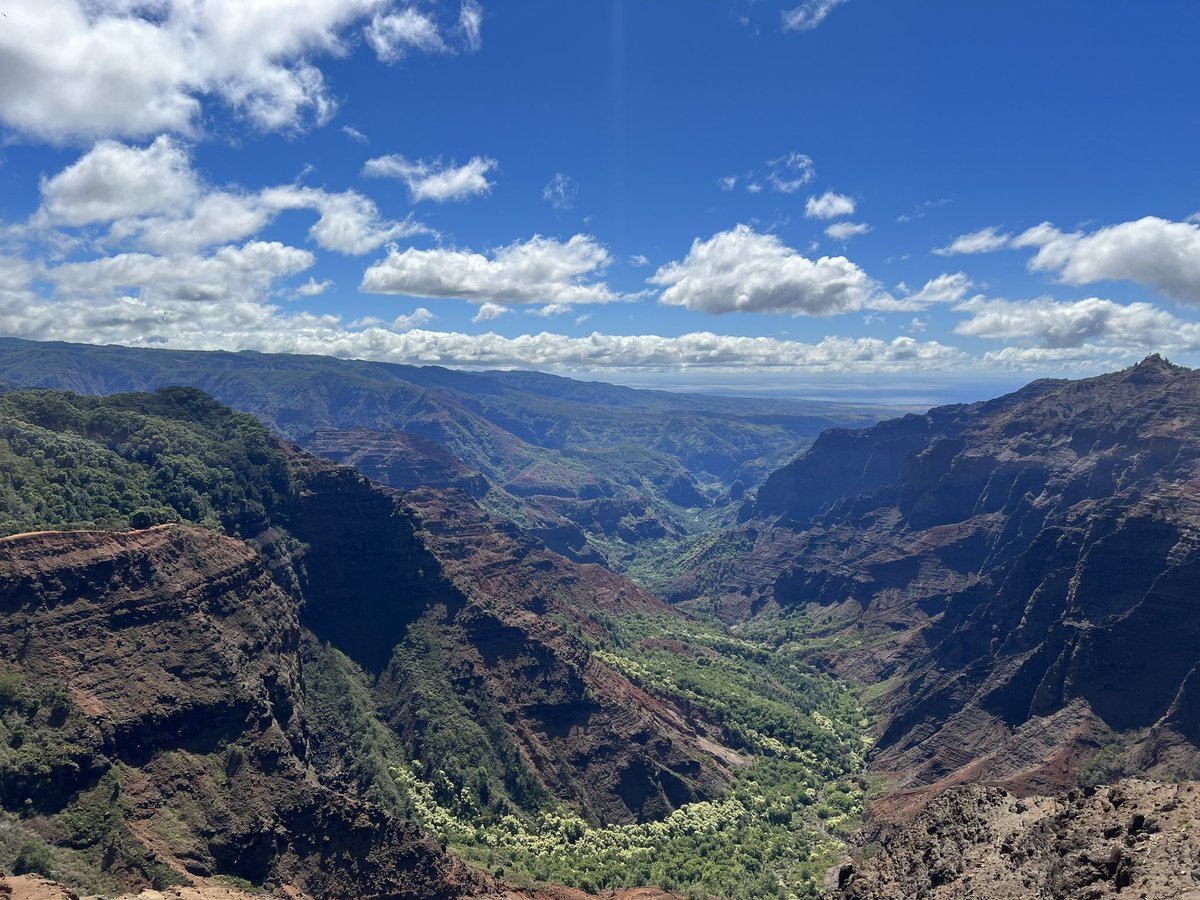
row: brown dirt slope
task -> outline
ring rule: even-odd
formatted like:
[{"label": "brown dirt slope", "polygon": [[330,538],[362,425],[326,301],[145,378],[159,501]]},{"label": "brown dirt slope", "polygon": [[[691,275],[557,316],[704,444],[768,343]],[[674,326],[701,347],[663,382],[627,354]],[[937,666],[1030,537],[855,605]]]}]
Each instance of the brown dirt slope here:
[{"label": "brown dirt slope", "polygon": [[1194,782],[1164,784],[1131,779],[1091,792],[1075,792],[1055,798],[1036,796],[1022,799],[997,787],[972,786],[952,789],[933,801],[909,826],[892,829],[873,858],[841,868],[829,900],[1016,900],[1023,898],[1057,898],[1061,900],[1093,900],[1116,897],[1192,900],[1200,896],[1200,785]]}]

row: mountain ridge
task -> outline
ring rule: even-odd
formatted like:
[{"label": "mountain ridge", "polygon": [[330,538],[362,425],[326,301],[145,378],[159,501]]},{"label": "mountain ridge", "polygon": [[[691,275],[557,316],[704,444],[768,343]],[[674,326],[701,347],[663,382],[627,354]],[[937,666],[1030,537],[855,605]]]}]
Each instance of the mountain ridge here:
[{"label": "mountain ridge", "polygon": [[1128,772],[1188,773],[1199,771],[1195,729],[1187,713],[1194,707],[1200,642],[1189,588],[1200,571],[1200,374],[1151,357],[1129,370],[1079,381],[1041,381],[994,401],[937,408],[858,431],[827,431],[804,456],[768,477],[728,541],[748,548],[732,559],[711,559],[676,584],[677,596],[711,606],[728,621],[764,622],[804,611],[811,627],[810,644],[835,670],[872,688],[879,717],[871,767],[901,792],[875,806],[896,813],[959,781],[993,780],[1021,792],[1067,788],[1102,750],[1117,747]]}]

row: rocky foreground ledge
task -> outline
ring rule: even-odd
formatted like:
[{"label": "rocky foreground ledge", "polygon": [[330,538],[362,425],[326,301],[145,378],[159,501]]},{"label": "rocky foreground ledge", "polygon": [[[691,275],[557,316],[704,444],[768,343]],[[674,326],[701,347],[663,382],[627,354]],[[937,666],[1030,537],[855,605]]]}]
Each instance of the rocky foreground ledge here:
[{"label": "rocky foreground ledge", "polygon": [[1034,897],[1085,900],[1115,896],[1134,898],[1200,898],[1200,782],[1167,784],[1131,779],[1090,791],[1074,791],[1060,797],[1018,797],[1003,789],[979,785],[952,789],[935,800],[907,825],[893,827],[860,854],[868,859],[840,868],[830,900],[968,900],[1003,900]]}]

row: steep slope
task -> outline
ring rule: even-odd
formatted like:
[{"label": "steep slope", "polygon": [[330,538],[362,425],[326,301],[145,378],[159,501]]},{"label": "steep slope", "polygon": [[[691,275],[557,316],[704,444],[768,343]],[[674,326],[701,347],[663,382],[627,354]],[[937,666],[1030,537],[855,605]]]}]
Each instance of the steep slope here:
[{"label": "steep slope", "polygon": [[[38,533],[8,538],[46,566],[14,575],[15,618],[0,693],[12,701],[3,718],[15,760],[7,829],[0,829],[0,865],[39,860],[75,884],[115,888],[173,880],[184,870],[306,885],[318,896],[357,892],[405,896],[393,866],[420,872],[426,862],[400,860],[418,844],[431,850],[428,890],[448,897],[486,884],[466,876],[415,825],[480,866],[591,890],[652,884],[730,896],[815,895],[817,879],[861,810],[861,711],[841,685],[792,658],[691,621],[605,568],[574,564],[485,513],[459,490],[392,491],[271,437],[260,424],[190,388],[96,398],[43,390],[0,395],[0,531]],[[103,729],[109,709],[122,711],[120,755]],[[115,549],[92,566],[83,550],[92,543],[132,548],[129,560]],[[110,602],[129,622],[104,630]],[[84,687],[78,716],[67,699],[75,682]],[[784,857],[796,862],[778,873],[762,861]],[[311,849],[337,862],[315,870]],[[130,524],[173,523],[127,534]],[[323,796],[353,825],[325,811]]]},{"label": "steep slope", "polygon": [[[913,788],[913,801],[956,781],[992,779],[1023,791],[1068,785],[1101,747],[1109,769],[1190,774],[1197,769],[1197,690],[1200,683],[1200,621],[1195,590],[1200,563],[1200,374],[1151,357],[1131,370],[1077,382],[1039,382],[989,403],[941,408],[860,431],[829,431],[801,458],[769,477],[728,543],[742,552],[710,559],[677,590],[712,606],[729,620],[757,618],[750,633],[790,629],[839,670],[875,687],[879,742],[871,765],[897,788]],[[904,798],[894,798],[878,808],[900,810]]]},{"label": "steep slope", "polygon": [[[94,400],[54,391],[0,394],[0,455],[10,461],[0,486],[9,488],[0,525],[13,532],[40,520],[46,525],[112,523],[150,518],[192,521],[241,535],[261,549],[277,580],[301,606],[301,624],[370,673],[391,673],[376,690],[408,699],[437,684],[448,716],[491,723],[474,749],[453,742],[431,749],[418,707],[401,704],[386,712],[411,758],[422,758],[428,776],[440,770],[461,781],[467,777],[466,753],[498,780],[495,801],[534,810],[552,797],[572,802],[600,822],[663,816],[682,803],[714,796],[728,780],[726,758],[697,741],[696,726],[592,657],[580,640],[584,629],[603,634],[591,616],[605,611],[673,613],[644,592],[599,567],[580,567],[519,536],[513,526],[502,532],[467,496],[455,491],[423,494],[420,513],[353,472],[276,441],[248,416],[232,412],[194,389],[175,389]],[[390,664],[398,647],[422,646],[407,669]],[[589,777],[580,763],[592,754],[605,760]],[[475,667],[469,678],[457,670],[462,664]]]},{"label": "steep slope", "polygon": [[[0,383],[65,389],[87,394],[150,390],[169,385],[197,386],[231,407],[252,413],[278,435],[342,461],[358,454],[355,448],[331,437],[330,430],[355,432],[352,441],[373,444],[384,453],[396,430],[436,443],[502,491],[484,499],[491,509],[537,531],[555,548],[581,560],[600,560],[623,572],[656,558],[683,538],[727,517],[733,507],[729,489],[735,484],[753,486],[826,427],[877,421],[879,409],[816,402],[736,400],[630,389],[527,373],[476,373],[308,356],[171,351],[31,342],[0,338]],[[378,474],[388,469],[369,452],[358,460]],[[384,433],[367,439],[362,430]]]},{"label": "steep slope", "polygon": [[49,870],[78,884],[163,886],[218,872],[252,881],[291,884],[314,896],[355,897],[380,894],[432,898],[482,893],[490,883],[453,859],[421,832],[347,795],[335,793],[310,779],[299,652],[300,628],[295,605],[273,582],[257,554],[242,542],[186,526],[161,526],[137,533],[61,532],[0,538],[0,665],[3,669],[1,795],[6,810],[5,844],[20,836],[24,845],[56,844]]}]

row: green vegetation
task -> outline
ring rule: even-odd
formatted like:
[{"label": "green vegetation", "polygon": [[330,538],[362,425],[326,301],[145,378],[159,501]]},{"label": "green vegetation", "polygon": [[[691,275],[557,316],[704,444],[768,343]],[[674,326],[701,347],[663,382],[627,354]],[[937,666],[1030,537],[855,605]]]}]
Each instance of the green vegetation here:
[{"label": "green vegetation", "polygon": [[0,805],[12,809],[31,811],[59,797],[79,780],[81,770],[91,764],[101,745],[100,732],[77,709],[66,690],[60,684],[33,682],[19,672],[0,673]]},{"label": "green vegetation", "polygon": [[[731,637],[720,628],[667,616],[595,617],[609,637],[591,641],[591,652],[648,690],[677,699],[742,753],[728,792],[714,801],[688,804],[661,822],[596,826],[536,788],[536,780],[514,784],[511,774],[524,766],[505,756],[503,735],[451,688],[428,623],[417,623],[374,692],[351,660],[311,639],[306,646],[306,671],[318,742],[337,741],[347,780],[386,806],[425,825],[469,862],[519,881],[568,884],[587,890],[654,884],[693,897],[814,897],[825,871],[842,850],[841,838],[858,828],[862,809],[863,717],[855,699],[835,680],[810,670],[796,655],[769,651],[763,644]],[[410,704],[398,716],[388,679],[412,694]]]},{"label": "green vegetation", "polygon": [[37,874],[48,878],[54,876],[53,856],[49,847],[40,841],[31,841],[22,845],[12,865],[13,875]]},{"label": "green vegetation", "polygon": [[70,803],[57,812],[44,814],[28,809],[17,812],[0,812],[0,867],[16,874],[34,873],[49,877],[80,890],[110,894],[123,893],[130,874],[138,874],[158,890],[190,882],[142,843],[124,823],[130,811],[125,804],[122,785],[127,770],[117,765],[102,776],[91,788],[79,792]]},{"label": "green vegetation", "polygon": [[126,528],[181,521],[234,532],[262,529],[269,515],[291,494],[286,462],[263,427],[250,416],[231,411],[196,389],[166,388],[152,394],[127,394],[95,399],[52,390],[0,393],[0,535],[54,528]]},{"label": "green vegetation", "polygon": [[388,670],[372,693],[360,668],[337,649],[307,636],[304,651],[308,708],[319,747],[336,758],[325,761],[336,766],[345,784],[397,814],[410,819],[416,814],[412,796],[388,774],[393,767],[418,759],[417,776],[427,781],[439,800],[480,821],[495,822],[508,815],[522,815],[542,809],[549,801],[548,794],[512,745],[501,717],[482,696],[455,692],[428,618],[413,625],[406,640],[396,650]]},{"label": "green vegetation", "polygon": [[603,826],[589,823],[576,811],[549,798],[520,759],[512,756],[500,722],[491,722],[485,706],[451,678],[436,642],[435,615],[415,625],[373,690],[361,670],[340,652],[309,637],[305,645],[307,696],[316,746],[324,746],[344,783],[399,814],[422,823],[469,862],[518,881],[566,884],[588,890],[653,884],[692,897],[816,897],[824,872],[842,851],[841,839],[859,827],[863,800],[864,718],[853,696],[834,679],[811,670],[798,655],[732,636],[721,628],[670,616],[594,617],[608,637],[588,640],[592,653],[650,692],[671,697],[691,710],[740,755],[729,790],[715,801],[687,804],[661,822]]}]

